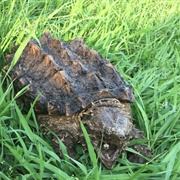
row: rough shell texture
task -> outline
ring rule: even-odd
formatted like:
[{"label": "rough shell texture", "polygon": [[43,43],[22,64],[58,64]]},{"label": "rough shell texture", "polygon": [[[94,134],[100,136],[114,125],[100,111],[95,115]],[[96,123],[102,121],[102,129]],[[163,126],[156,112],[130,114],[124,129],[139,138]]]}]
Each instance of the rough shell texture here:
[{"label": "rough shell texture", "polygon": [[[28,106],[41,92],[41,96],[37,102],[35,107],[37,114],[71,115],[82,110],[94,101],[103,98],[115,98],[123,102],[131,102],[135,100],[131,89],[112,65],[107,59],[103,59],[96,51],[90,50],[87,46],[83,44],[82,39],[76,39],[68,43],[52,38],[49,32],[45,32],[40,41],[40,45],[35,41],[30,41],[24,50],[19,60],[10,73],[13,77],[18,79],[15,85],[15,89],[19,90],[29,84],[31,84],[21,100]],[[14,56],[7,56],[7,61],[10,62]],[[6,69],[10,66],[7,64]]]}]

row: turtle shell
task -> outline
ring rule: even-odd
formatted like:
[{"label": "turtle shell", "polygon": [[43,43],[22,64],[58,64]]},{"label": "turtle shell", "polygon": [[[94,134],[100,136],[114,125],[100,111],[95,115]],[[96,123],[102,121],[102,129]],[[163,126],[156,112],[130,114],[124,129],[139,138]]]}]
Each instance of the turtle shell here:
[{"label": "turtle shell", "polygon": [[[30,106],[30,104],[40,93],[40,96],[36,102],[35,107],[37,114],[47,114],[66,115],[68,116],[78,112],[84,109],[94,101],[104,98],[115,98],[124,102],[133,102],[134,98],[132,90],[117,71],[115,67],[106,59],[102,58],[96,51],[90,49],[83,43],[82,39],[78,39],[72,40],[69,44],[51,37],[50,33],[46,31],[39,42],[33,40],[28,43],[18,61],[10,72],[12,78],[15,79],[14,84],[16,92],[28,85],[27,89],[21,98],[21,100],[26,106]],[[4,69],[8,69],[13,58],[14,54],[6,57],[8,63]]]}]

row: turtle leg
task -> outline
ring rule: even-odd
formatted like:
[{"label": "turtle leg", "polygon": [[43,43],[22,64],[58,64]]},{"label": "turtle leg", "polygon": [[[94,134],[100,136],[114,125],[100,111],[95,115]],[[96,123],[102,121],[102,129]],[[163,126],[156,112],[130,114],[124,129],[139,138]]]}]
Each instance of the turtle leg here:
[{"label": "turtle leg", "polygon": [[[45,135],[50,130],[54,132],[64,144],[67,149],[68,155],[73,158],[75,157],[74,154],[74,147],[77,142],[78,142],[79,128],[79,123],[80,122],[76,121],[75,117],[71,116],[66,116],[48,115],[39,115],[38,117],[38,121],[42,130],[44,133]],[[52,140],[53,144],[53,147],[56,153],[61,157],[63,156],[61,144],[60,145],[58,139],[54,136]]]},{"label": "turtle leg", "polygon": [[[147,145],[143,144],[135,144],[131,146],[130,147],[145,157],[150,158],[152,157],[150,146],[149,148]],[[144,163],[146,161],[145,158],[144,158],[141,156],[137,154],[130,152],[127,153],[128,159],[129,161],[137,163]],[[130,140],[133,139],[137,139],[141,140],[145,139],[143,135],[142,136],[142,132],[135,128],[133,128],[130,134]]]}]

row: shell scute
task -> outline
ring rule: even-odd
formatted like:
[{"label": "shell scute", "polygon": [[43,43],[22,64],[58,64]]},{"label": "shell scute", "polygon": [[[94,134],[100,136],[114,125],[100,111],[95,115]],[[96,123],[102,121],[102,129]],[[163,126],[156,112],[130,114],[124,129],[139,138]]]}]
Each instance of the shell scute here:
[{"label": "shell scute", "polygon": [[[134,101],[133,92],[112,64],[106,59],[104,59],[94,50],[89,49],[87,45],[83,44],[83,40],[79,38],[71,41],[69,44],[54,38],[52,38],[49,32],[45,32],[40,41],[41,46],[35,41],[30,41],[24,50],[16,65],[13,68],[11,72],[12,77],[16,78],[17,90],[22,88],[26,85],[30,84],[31,94],[28,90],[24,95],[24,103],[28,106],[37,95],[41,94],[40,98],[37,101],[35,108],[38,114],[46,114],[44,113],[63,115],[68,115],[68,116],[80,111],[85,108],[93,102],[102,98],[115,98],[121,101],[125,101],[130,102]],[[12,59],[13,55],[7,57],[7,62],[10,63]],[[8,64],[5,69],[9,66]]]}]

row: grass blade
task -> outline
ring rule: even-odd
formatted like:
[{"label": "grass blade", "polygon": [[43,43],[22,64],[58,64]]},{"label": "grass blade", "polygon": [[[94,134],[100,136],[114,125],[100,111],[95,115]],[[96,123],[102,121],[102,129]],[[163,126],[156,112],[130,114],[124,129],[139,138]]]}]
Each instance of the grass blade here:
[{"label": "grass blade", "polygon": [[88,150],[92,164],[93,164],[94,171],[94,175],[95,179],[99,180],[97,179],[99,179],[98,164],[98,160],[96,156],[96,154],[94,150],[94,148],[92,144],[88,134],[83,123],[80,121],[80,125],[84,135],[88,149]]}]

